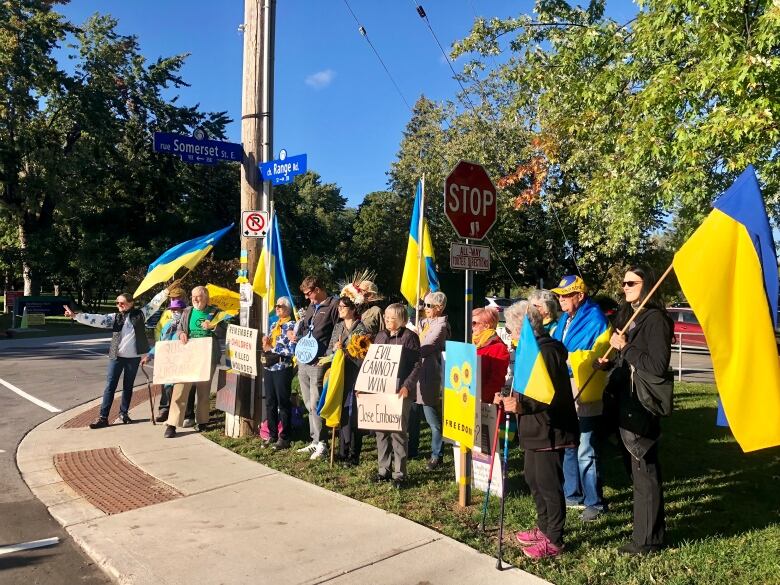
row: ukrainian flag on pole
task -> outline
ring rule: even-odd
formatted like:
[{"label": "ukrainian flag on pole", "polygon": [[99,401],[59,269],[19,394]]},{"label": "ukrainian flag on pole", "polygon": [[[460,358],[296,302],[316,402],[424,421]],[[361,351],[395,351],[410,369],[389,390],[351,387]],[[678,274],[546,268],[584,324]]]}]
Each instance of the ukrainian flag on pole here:
[{"label": "ukrainian flag on pole", "polygon": [[673,263],[681,288],[702,326],[711,353],[716,383],[729,424],[740,447],[746,452],[780,445],[780,365],[774,331],[777,324],[778,274],[776,253],[771,229],[753,167],[749,166],[713,205],[714,209],[676,254]]},{"label": "ukrainian flag on pole", "polygon": [[516,392],[545,404],[550,404],[555,394],[554,387],[541,354],[538,343],[529,320],[526,314],[523,321],[516,353],[512,389]]},{"label": "ukrainian flag on pole", "polygon": [[439,290],[439,282],[435,267],[435,256],[430,236],[428,224],[424,217],[423,198],[424,196],[422,182],[418,182],[411,222],[405,263],[400,291],[413,308],[417,303],[427,292]]},{"label": "ukrainian flag on pole", "polygon": [[271,217],[271,222],[254,276],[253,285],[253,291],[266,300],[269,311],[269,325],[273,325],[277,320],[274,308],[277,299],[285,295],[295,308],[286,277],[280,235],[276,213]]},{"label": "ukrainian flag on pole", "polygon": [[229,226],[217,231],[179,244],[169,249],[149,265],[147,274],[132,296],[136,297],[148,290],[156,284],[161,283],[172,278],[177,270],[185,267],[191,270],[209,253],[216,243],[235,225],[231,223]]}]

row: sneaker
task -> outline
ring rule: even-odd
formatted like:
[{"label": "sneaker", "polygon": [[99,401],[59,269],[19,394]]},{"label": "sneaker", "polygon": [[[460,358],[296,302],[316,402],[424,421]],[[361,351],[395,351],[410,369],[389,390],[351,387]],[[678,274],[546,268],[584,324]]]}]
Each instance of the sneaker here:
[{"label": "sneaker", "polygon": [[571,500],[567,499],[566,502],[566,508],[583,510],[587,507],[581,502],[579,502],[575,500]]},{"label": "sneaker", "polygon": [[123,424],[131,424],[134,422],[126,413],[122,415],[120,415],[120,418]]},{"label": "sneaker", "polygon": [[88,425],[92,429],[96,429],[103,428],[109,426],[109,424],[107,418],[101,417],[100,417],[93,422]]},{"label": "sneaker", "polygon": [[327,447],[326,443],[321,441],[321,442],[317,443],[314,450],[310,456],[310,460],[316,460],[321,458],[325,456],[326,454]]},{"label": "sneaker", "polygon": [[516,540],[523,546],[530,546],[542,541],[546,541],[547,537],[536,527],[527,531],[523,531],[515,533]]},{"label": "sneaker", "polygon": [[310,454],[314,452],[317,447],[318,443],[313,442],[303,447],[296,450],[297,453],[306,453]]},{"label": "sneaker", "polygon": [[399,490],[403,488],[404,487],[406,482],[404,478],[400,478],[398,479],[394,479],[392,483],[392,484],[394,488]]},{"label": "sneaker", "polygon": [[268,448],[274,445],[277,440],[277,439],[268,438],[264,438],[262,439],[261,440],[260,447],[263,448]]},{"label": "sneaker", "polygon": [[183,422],[182,427],[186,428],[190,428],[195,426],[195,420],[191,418],[185,418]]},{"label": "sneaker", "polygon": [[563,550],[563,546],[558,547],[554,545],[546,538],[542,541],[539,541],[529,546],[522,548],[522,552],[528,557],[534,559],[539,559],[552,558],[560,555]]},{"label": "sneaker", "polygon": [[176,436],[176,427],[172,425],[166,425],[166,428],[164,432],[164,438],[172,438]]},{"label": "sneaker", "polygon": [[593,507],[586,507],[580,515],[580,519],[584,522],[591,522],[597,520],[601,516],[603,512],[601,509]]},{"label": "sneaker", "polygon": [[195,432],[199,433],[204,432],[208,430],[208,423],[196,423],[193,428]]},{"label": "sneaker", "polygon": [[278,439],[272,446],[273,449],[278,451],[279,450],[284,450],[290,448],[291,445],[289,441],[281,439]]},{"label": "sneaker", "polygon": [[163,422],[167,421],[168,417],[168,411],[166,410],[161,410],[158,415],[155,419],[156,422]]},{"label": "sneaker", "polygon": [[650,555],[660,552],[661,547],[658,545],[639,545],[631,541],[618,548],[618,552],[622,554],[635,555]]},{"label": "sneaker", "polygon": [[432,471],[439,467],[441,463],[441,458],[437,457],[431,457],[427,463],[426,466],[427,470]]},{"label": "sneaker", "polygon": [[391,480],[391,476],[386,476],[379,473],[377,473],[374,477],[373,481],[376,483],[386,482]]}]

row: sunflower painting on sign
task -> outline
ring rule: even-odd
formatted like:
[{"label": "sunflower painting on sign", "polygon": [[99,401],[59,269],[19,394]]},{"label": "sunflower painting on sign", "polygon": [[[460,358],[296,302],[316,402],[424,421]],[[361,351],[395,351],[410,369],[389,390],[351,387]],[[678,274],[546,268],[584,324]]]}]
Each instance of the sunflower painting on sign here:
[{"label": "sunflower painting on sign", "polygon": [[480,378],[478,357],[475,344],[447,341],[446,345],[444,402],[442,427],[444,437],[458,443],[462,446],[472,449],[474,445],[474,438],[476,429],[477,407],[478,402],[477,398],[480,394],[479,384]]}]

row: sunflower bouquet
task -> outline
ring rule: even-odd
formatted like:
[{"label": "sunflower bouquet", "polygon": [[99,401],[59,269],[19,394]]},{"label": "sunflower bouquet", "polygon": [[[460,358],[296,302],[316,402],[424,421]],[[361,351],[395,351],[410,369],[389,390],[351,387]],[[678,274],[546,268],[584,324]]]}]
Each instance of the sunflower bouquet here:
[{"label": "sunflower bouquet", "polygon": [[353,335],[347,344],[346,351],[349,356],[355,359],[364,359],[371,344],[371,337],[368,335]]}]

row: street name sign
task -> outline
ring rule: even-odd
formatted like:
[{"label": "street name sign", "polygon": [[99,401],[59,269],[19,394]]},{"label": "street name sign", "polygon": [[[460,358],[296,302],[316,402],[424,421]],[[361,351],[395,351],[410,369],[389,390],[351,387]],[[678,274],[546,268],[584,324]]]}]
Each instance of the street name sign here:
[{"label": "street name sign", "polygon": [[271,181],[273,185],[286,184],[292,182],[294,176],[307,172],[307,154],[303,154],[288,156],[285,150],[281,150],[279,159],[266,162],[259,165],[261,176],[264,181]]},{"label": "street name sign", "polygon": [[200,164],[215,164],[220,160],[236,162],[242,162],[244,153],[242,144],[211,140],[199,140],[193,137],[174,133],[155,132],[154,137],[154,142],[153,146],[154,152],[178,155],[184,162]]},{"label": "street name sign", "polygon": [[489,247],[466,244],[455,243],[451,243],[450,252],[450,268],[456,270],[465,270],[486,271],[490,271],[490,251]]},{"label": "street name sign", "polygon": [[497,220],[497,191],[486,171],[480,164],[464,161],[460,161],[447,178],[444,185],[444,211],[451,224],[460,237],[475,240],[480,240],[484,239]]}]

